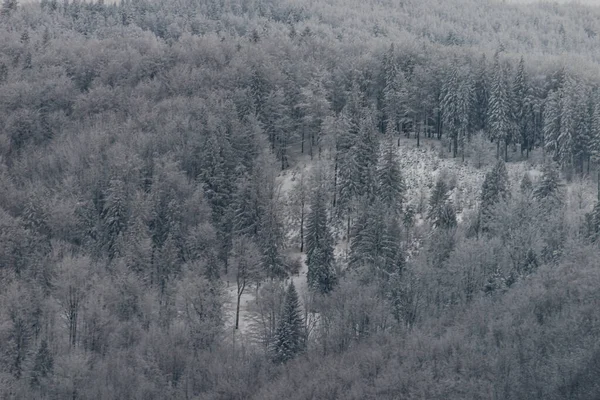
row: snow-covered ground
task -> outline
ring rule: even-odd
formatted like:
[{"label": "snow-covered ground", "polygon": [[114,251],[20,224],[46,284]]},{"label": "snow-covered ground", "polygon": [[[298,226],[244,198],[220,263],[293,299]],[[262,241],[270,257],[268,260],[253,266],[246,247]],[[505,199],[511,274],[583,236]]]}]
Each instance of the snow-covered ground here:
[{"label": "snow-covered ground", "polygon": [[[436,140],[422,140],[418,149],[414,139],[402,139],[398,148],[398,158],[407,188],[407,202],[421,212],[417,214],[417,224],[422,223],[430,194],[440,174],[444,174],[447,181],[451,183],[451,197],[457,209],[457,217],[460,224],[465,211],[476,208],[486,172],[490,170],[494,162],[493,155],[487,165],[477,168],[468,159],[464,162],[459,158],[450,158],[447,152],[441,158],[440,142]],[[567,202],[575,204],[577,209],[588,210],[592,207],[595,199],[596,188],[587,181],[576,180],[567,186]],[[278,178],[282,196],[288,197],[303,172],[307,181],[312,169],[317,162],[307,157],[301,159],[295,168],[282,172]],[[512,190],[516,193],[526,172],[534,182],[541,176],[540,168],[528,161],[508,162],[507,169]],[[248,333],[257,315],[251,310],[256,291],[256,287],[247,287],[241,299],[239,333]],[[305,298],[307,288],[305,255],[300,253],[298,248],[294,245],[287,250],[288,256],[302,260],[299,276],[292,277],[298,291],[301,300]],[[230,301],[226,304],[227,318],[226,328],[233,330],[235,322],[236,284],[232,281],[226,291]],[[335,248],[335,255],[338,260],[346,260],[348,245],[341,239]],[[298,234],[286,220],[287,240],[296,243]]]}]

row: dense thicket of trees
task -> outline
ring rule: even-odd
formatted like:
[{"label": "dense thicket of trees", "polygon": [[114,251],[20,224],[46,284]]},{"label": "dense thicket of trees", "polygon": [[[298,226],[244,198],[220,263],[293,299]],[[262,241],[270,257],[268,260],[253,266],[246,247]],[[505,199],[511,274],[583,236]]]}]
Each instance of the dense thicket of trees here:
[{"label": "dense thicket of trees", "polygon": [[[577,207],[563,178],[595,174],[600,160],[599,9],[548,4],[515,7],[490,0],[298,2],[294,0],[168,1],[126,0],[117,4],[46,0],[33,4],[4,0],[0,10],[0,397],[8,399],[150,399],[413,398],[594,399],[600,397],[598,234],[600,230],[600,206]],[[410,197],[396,147],[409,143],[441,146],[443,154],[479,164],[482,147],[493,141],[499,160],[486,174],[477,210],[462,211],[449,178],[440,173],[420,208]],[[505,163],[529,158],[532,153],[545,161],[539,178],[509,179]],[[243,295],[254,293],[255,332],[243,332],[239,311]],[[306,252],[307,284],[283,284],[298,267],[294,247]],[[301,162],[310,164],[291,192],[277,175]]]}]

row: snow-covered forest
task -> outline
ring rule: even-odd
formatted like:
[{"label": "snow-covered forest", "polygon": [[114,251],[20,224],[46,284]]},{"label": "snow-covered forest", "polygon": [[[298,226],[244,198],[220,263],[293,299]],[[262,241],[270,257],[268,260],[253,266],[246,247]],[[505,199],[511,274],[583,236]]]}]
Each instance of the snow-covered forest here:
[{"label": "snow-covered forest", "polygon": [[578,4],[538,3],[489,0],[127,0],[111,2],[1,0],[0,13],[0,399],[600,399],[600,33],[600,8]]}]

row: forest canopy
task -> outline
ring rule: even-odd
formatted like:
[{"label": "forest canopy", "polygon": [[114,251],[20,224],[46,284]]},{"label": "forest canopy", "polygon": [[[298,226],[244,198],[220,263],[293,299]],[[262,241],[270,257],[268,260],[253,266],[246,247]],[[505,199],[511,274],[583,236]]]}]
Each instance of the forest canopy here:
[{"label": "forest canopy", "polygon": [[132,0],[113,2],[3,0],[0,9],[0,399],[345,399],[386,398],[469,399],[596,399],[600,397],[600,291],[599,257],[600,213],[596,182],[600,157],[600,7],[558,3],[514,4],[491,0],[323,0]]}]

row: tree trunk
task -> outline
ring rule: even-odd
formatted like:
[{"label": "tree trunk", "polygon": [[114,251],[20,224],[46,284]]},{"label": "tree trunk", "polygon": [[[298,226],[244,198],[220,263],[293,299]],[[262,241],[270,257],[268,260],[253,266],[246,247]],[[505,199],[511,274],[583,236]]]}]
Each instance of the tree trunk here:
[{"label": "tree trunk", "polygon": [[336,152],[334,164],[334,181],[333,196],[332,205],[335,209],[337,202],[337,190],[338,170],[338,156],[337,152]]},{"label": "tree trunk", "polygon": [[587,161],[587,173],[588,177],[590,174],[590,170],[591,158],[588,154]]},{"label": "tree trunk", "polygon": [[456,133],[453,138],[453,158],[456,158],[457,154],[458,140],[458,136]]},{"label": "tree trunk", "polygon": [[522,159],[524,152],[525,148],[527,147],[525,142],[522,142],[520,147],[521,157]]},{"label": "tree trunk", "polygon": [[349,207],[348,211],[347,224],[347,239],[349,243],[350,237],[350,227],[351,215],[351,210]]},{"label": "tree trunk", "polygon": [[436,117],[437,135],[437,139],[440,140],[441,140],[442,132],[442,125],[441,114],[438,110]]},{"label": "tree trunk", "polygon": [[301,242],[300,251],[301,253],[304,252],[304,204],[301,205],[302,208],[301,213],[300,230]]},{"label": "tree trunk", "polygon": [[285,147],[282,147],[281,152],[281,169],[282,171],[285,170]]},{"label": "tree trunk", "polygon": [[504,144],[505,146],[504,151],[505,155],[504,159],[506,159],[503,161],[508,162],[508,143],[506,140]]},{"label": "tree trunk", "polygon": [[240,305],[241,301],[241,297],[245,288],[246,283],[244,279],[242,282],[240,287],[240,282],[238,278],[238,286],[237,299],[236,310],[235,325],[235,329],[238,330],[239,326]]}]

